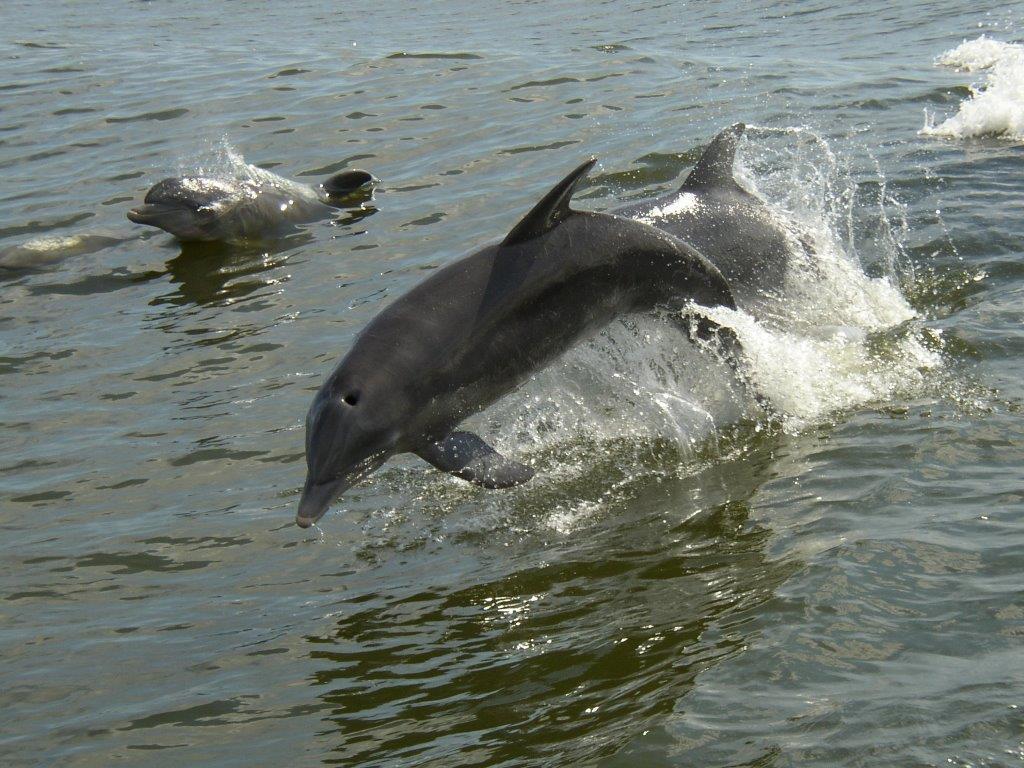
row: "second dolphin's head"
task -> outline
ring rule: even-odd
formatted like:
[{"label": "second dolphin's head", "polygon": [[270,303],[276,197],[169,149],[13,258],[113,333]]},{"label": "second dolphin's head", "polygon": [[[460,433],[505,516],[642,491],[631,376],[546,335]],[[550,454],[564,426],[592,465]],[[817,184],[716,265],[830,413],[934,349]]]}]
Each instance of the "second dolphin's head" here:
[{"label": "second dolphin's head", "polygon": [[143,205],[130,210],[126,216],[133,222],[156,227],[166,231],[183,241],[207,241],[220,239],[222,235],[218,222],[226,210],[244,195],[245,191],[236,183],[212,178],[200,177],[173,177],[157,182],[147,193]]}]

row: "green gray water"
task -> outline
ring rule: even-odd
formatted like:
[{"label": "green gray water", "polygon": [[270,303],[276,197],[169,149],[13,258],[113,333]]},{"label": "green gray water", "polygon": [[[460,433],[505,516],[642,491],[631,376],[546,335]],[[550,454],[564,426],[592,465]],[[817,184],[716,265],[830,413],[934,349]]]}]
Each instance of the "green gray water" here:
[{"label": "green gray water", "polygon": [[[1000,766],[1024,763],[1024,432],[1021,421],[1024,291],[1021,144],[999,139],[945,140],[919,136],[924,110],[952,114],[974,76],[934,67],[935,56],[984,30],[1005,41],[1023,33],[1024,6],[988,3],[832,4],[482,3],[396,4],[23,3],[0,9],[0,249],[43,235],[108,234],[121,243],[0,281],[0,711],[2,765],[689,766]],[[755,425],[694,352],[670,372],[676,352],[657,327],[616,328],[477,420],[481,430],[542,469],[536,483],[502,494],[465,487],[409,457],[397,460],[345,497],[312,533],[292,525],[304,469],[302,420],[315,388],[370,316],[431,269],[502,235],[549,186],[591,153],[601,160],[578,204],[596,211],[672,188],[716,130],[740,119],[757,125],[742,154],[767,198],[831,232],[845,256],[906,297],[885,306],[917,315],[867,334],[861,362],[809,346],[797,369],[768,355],[757,372],[788,407],[784,426]],[[371,210],[312,225],[273,247],[189,247],[125,221],[124,213],[157,179],[217,158],[225,142],[259,165],[310,183],[342,167],[366,166],[384,181]],[[847,297],[810,286],[833,311],[860,317]]]}]

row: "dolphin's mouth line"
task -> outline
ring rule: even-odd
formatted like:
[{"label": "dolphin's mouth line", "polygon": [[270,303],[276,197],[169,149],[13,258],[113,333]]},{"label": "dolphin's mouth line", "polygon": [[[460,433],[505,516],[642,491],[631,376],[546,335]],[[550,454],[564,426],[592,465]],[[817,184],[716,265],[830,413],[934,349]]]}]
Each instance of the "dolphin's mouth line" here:
[{"label": "dolphin's mouth line", "polygon": [[[295,523],[302,528],[308,528],[319,520],[328,510],[331,504],[338,496],[368,477],[379,466],[381,458],[387,455],[387,450],[379,450],[359,462],[346,475],[323,482],[309,485],[303,490]],[[313,512],[304,514],[303,507],[315,504],[316,508]]]},{"label": "dolphin's mouth line", "polygon": [[354,465],[351,471],[341,477],[321,483],[316,484],[316,486],[327,485],[338,480],[343,479],[348,483],[347,487],[351,487],[359,483],[371,474],[377,466],[375,462],[379,459],[386,455],[387,451],[383,450],[378,450]]},{"label": "dolphin's mouth line", "polygon": [[134,223],[145,224],[151,225],[160,220],[168,214],[180,212],[186,210],[183,206],[167,203],[145,203],[141,205],[131,209],[127,213],[127,218]]}]

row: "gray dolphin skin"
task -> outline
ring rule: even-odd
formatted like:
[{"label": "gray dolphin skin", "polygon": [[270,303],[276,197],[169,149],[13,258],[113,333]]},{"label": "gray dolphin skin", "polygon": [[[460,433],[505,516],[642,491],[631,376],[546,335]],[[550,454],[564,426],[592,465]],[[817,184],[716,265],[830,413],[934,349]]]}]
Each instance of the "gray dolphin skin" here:
[{"label": "gray dolphin skin", "polygon": [[781,289],[792,254],[793,235],[788,235],[761,200],[741,187],[734,178],[733,169],[737,145],[745,130],[744,124],[736,124],[720,132],[708,146],[678,191],[653,199],[615,209],[615,214],[643,221],[671,233],[699,251],[721,271],[731,286],[741,307],[747,308],[769,293]]},{"label": "gray dolphin skin", "polygon": [[535,473],[530,467],[504,457],[475,434],[457,430],[459,423],[521,385],[529,376],[618,317],[629,313],[681,309],[689,303],[735,308],[733,297],[720,271],[690,246],[655,227],[618,216],[571,210],[570,195],[596,161],[590,160],[577,168],[549,192],[501,242],[461,258],[440,269],[385,308],[361,332],[350,349],[316,394],[306,419],[307,476],[295,520],[301,528],[315,524],[339,495],[381,466],[392,455],[411,451],[441,470],[487,488],[504,488],[528,481]]},{"label": "gray dolphin skin", "polygon": [[0,249],[0,275],[5,271],[26,271],[41,270],[54,265],[69,257],[92,253],[123,242],[124,238],[98,234],[86,234],[58,236],[49,235],[39,236],[21,244]]},{"label": "gray dolphin skin", "polygon": [[370,173],[357,169],[350,169],[334,175],[316,187],[292,181],[249,165],[247,179],[226,179],[207,177],[174,177],[162,180],[149,189],[142,205],[130,210],[126,215],[130,221],[163,229],[182,241],[213,241],[240,242],[258,240],[280,234],[296,224],[311,222],[329,216],[334,208],[346,204],[346,199],[368,191],[376,180]]}]

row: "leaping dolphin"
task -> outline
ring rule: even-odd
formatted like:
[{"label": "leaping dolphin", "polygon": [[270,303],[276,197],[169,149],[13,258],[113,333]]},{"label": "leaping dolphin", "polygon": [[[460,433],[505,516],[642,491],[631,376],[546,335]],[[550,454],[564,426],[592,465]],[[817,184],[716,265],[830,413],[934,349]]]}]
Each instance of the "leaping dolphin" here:
[{"label": "leaping dolphin", "polygon": [[307,476],[295,520],[301,528],[315,524],[339,495],[377,469],[392,455],[411,451],[441,470],[488,488],[504,488],[530,480],[535,470],[502,455],[475,434],[457,429],[460,422],[509,393],[539,369],[622,314],[660,310],[677,312],[690,303],[735,308],[734,298],[720,270],[690,246],[653,226],[612,215],[571,210],[569,198],[595,162],[589,159],[556,185],[501,241],[446,265],[389,305],[368,324],[317,393],[306,417]]},{"label": "leaping dolphin", "polygon": [[357,169],[346,170],[332,176],[316,187],[289,180],[254,166],[247,166],[247,177],[238,179],[197,176],[166,178],[150,188],[142,205],[130,210],[126,216],[133,222],[158,227],[184,241],[218,241],[235,242],[257,240],[280,234],[291,226],[327,217],[333,209],[346,203],[346,199],[370,189],[376,180],[370,173]]}]

